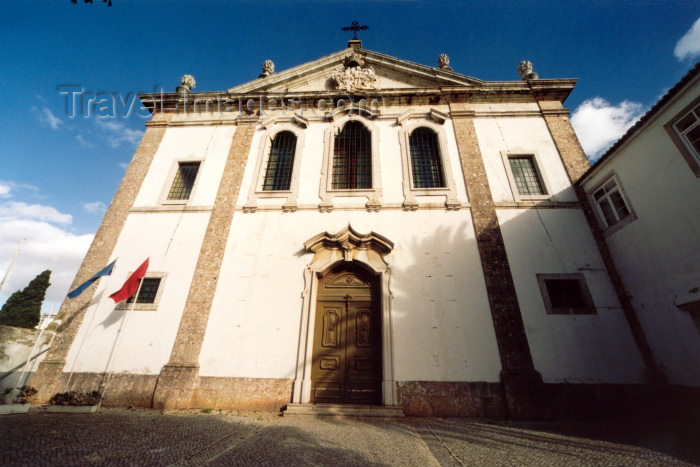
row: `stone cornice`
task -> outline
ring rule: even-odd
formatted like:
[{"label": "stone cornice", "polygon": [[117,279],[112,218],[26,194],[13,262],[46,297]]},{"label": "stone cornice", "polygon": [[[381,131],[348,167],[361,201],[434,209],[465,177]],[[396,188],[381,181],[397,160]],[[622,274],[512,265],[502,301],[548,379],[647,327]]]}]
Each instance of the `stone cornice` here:
[{"label": "stone cornice", "polygon": [[385,102],[401,104],[413,103],[414,99],[439,98],[442,104],[448,101],[481,102],[518,102],[530,100],[564,102],[573,89],[576,80],[540,80],[525,82],[502,82],[484,83],[481,87],[459,86],[451,86],[435,88],[402,88],[352,93],[341,91],[314,91],[281,93],[275,92],[234,93],[225,91],[217,92],[196,92],[184,94],[176,93],[144,93],[139,95],[143,103],[152,113],[156,110],[170,112],[177,110],[190,112],[194,114],[218,112],[220,108],[225,111],[251,113],[246,111],[249,100],[254,112],[258,110],[261,104],[266,109],[275,106],[279,109],[283,104],[288,105],[292,100],[300,108],[316,107],[322,98],[327,101],[341,99],[381,99]]}]

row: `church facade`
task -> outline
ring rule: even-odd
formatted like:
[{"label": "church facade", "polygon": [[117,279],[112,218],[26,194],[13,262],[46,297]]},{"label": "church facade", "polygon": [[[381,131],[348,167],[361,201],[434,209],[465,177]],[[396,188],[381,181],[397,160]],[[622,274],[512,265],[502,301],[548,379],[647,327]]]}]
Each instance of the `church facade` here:
[{"label": "church facade", "polygon": [[[605,245],[596,240],[574,185],[589,167],[563,105],[576,80],[539,78],[528,62],[521,63],[518,80],[487,82],[454,72],[444,54],[432,68],[367,50],[355,39],[339,52],[278,73],[268,60],[259,78],[222,92],[194,92],[195,79],[187,74],[175,93],[140,95],[154,115],[75,279],[76,286],[116,258],[116,270],[77,298],[63,303],[60,333],[32,381],[43,400],[62,390],[102,391],[105,405],[168,408],[214,408],[268,410],[322,403],[397,407],[407,414],[525,418],[558,411],[581,400],[596,401],[661,378],[636,317],[606,257]],[[116,305],[108,297],[148,257],[151,265],[134,300]]]}]

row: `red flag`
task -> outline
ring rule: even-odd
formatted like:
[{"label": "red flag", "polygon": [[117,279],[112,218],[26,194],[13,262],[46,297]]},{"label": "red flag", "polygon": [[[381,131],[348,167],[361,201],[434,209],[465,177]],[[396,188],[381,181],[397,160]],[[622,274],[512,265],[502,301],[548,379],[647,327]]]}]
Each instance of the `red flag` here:
[{"label": "red flag", "polygon": [[138,290],[139,282],[145,275],[149,264],[149,259],[147,258],[142,264],[126,281],[123,285],[120,290],[110,295],[113,300],[118,303],[131,297]]}]

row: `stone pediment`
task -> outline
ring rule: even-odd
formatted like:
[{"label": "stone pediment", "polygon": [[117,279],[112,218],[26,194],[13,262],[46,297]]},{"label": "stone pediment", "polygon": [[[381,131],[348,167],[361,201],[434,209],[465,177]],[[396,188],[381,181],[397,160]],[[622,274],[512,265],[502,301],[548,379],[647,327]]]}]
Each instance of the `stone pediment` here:
[{"label": "stone pediment", "polygon": [[482,86],[483,81],[445,69],[418,64],[364,49],[348,48],[325,57],[276,73],[263,73],[260,78],[229,89],[229,93],[240,93],[263,92],[280,93],[293,92],[297,93],[338,91],[345,92],[369,92],[394,89],[433,88],[448,86]]}]

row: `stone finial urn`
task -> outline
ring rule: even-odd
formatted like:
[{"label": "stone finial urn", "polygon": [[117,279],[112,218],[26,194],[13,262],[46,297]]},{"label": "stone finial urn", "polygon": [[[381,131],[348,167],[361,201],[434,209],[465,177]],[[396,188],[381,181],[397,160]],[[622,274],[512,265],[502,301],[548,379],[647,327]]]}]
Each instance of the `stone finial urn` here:
[{"label": "stone finial urn", "polygon": [[437,61],[438,65],[439,68],[444,70],[451,71],[452,71],[452,69],[449,65],[449,57],[447,54],[443,53],[441,54],[440,54]]},{"label": "stone finial urn", "polygon": [[519,63],[518,69],[518,73],[520,77],[524,80],[538,79],[538,74],[533,71],[533,64],[528,60],[524,60]]},{"label": "stone finial urn", "polygon": [[181,81],[181,85],[176,88],[176,92],[180,93],[184,93],[189,92],[196,86],[196,82],[194,76],[187,74],[182,76]]},{"label": "stone finial urn", "polygon": [[259,76],[259,78],[265,78],[269,76],[274,73],[275,69],[275,65],[274,65],[273,61],[268,59],[263,62],[262,67],[262,72]]}]

